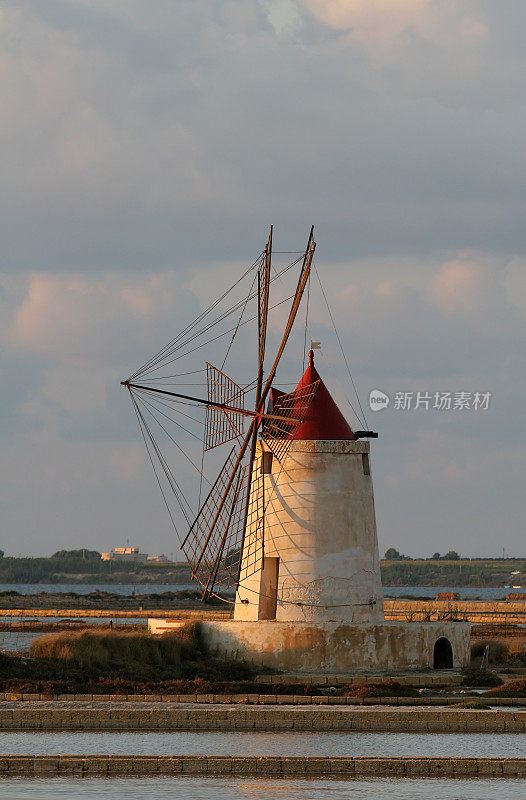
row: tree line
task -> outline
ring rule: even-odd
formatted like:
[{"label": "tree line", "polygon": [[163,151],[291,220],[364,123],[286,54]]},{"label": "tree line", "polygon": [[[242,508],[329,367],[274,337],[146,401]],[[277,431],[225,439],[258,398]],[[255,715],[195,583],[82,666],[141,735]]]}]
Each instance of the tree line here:
[{"label": "tree line", "polygon": [[451,550],[442,555],[438,552],[433,553],[433,555],[424,558],[420,557],[416,558],[400,553],[397,549],[390,547],[385,552],[384,557],[386,561],[457,561],[494,561],[498,562],[505,561],[523,561],[518,557],[508,557],[504,558],[498,557],[477,557],[461,556],[457,551]]},{"label": "tree line", "polygon": [[[188,571],[186,564],[139,563],[119,561],[103,561],[98,551],[83,548],[75,550],[61,550],[48,557],[7,557],[0,549],[0,583],[100,583],[167,582],[187,582],[186,572]],[[179,577],[182,572],[186,573]]]}]

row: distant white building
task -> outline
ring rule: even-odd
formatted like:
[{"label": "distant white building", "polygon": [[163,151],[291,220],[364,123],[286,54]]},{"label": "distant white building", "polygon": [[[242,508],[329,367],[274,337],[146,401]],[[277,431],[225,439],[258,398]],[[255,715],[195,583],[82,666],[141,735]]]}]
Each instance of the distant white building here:
[{"label": "distant white building", "polygon": [[101,560],[108,561],[120,561],[140,563],[168,563],[168,559],[164,554],[158,555],[153,554],[141,553],[138,547],[124,546],[126,547],[115,547],[109,552],[101,553]]}]

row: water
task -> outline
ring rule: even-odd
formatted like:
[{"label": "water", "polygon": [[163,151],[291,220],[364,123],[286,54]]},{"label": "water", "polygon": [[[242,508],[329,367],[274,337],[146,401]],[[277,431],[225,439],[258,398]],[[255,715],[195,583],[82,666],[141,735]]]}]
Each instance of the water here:
[{"label": "water", "polygon": [[438,592],[457,592],[460,596],[461,600],[478,599],[490,601],[501,600],[505,600],[508,592],[521,591],[500,587],[458,587],[436,586],[431,587],[423,586],[383,586],[383,593],[385,598],[398,598],[402,596],[434,599]]},{"label": "water", "polygon": [[449,780],[431,779],[399,779],[387,778],[363,780],[264,778],[239,778],[175,777],[135,778],[41,778],[37,779],[17,778],[0,779],[0,798],[8,800],[97,800],[216,800],[317,800],[430,800],[524,800],[524,782],[520,780],[496,779]]},{"label": "water", "polygon": [[[93,592],[105,592],[129,596],[134,592],[137,597],[143,594],[159,594],[187,590],[195,590],[199,587],[194,584],[50,584],[0,584],[0,591],[15,591],[21,594],[71,592],[81,595],[89,594]],[[437,592],[450,591],[458,592],[462,599],[478,598],[491,601],[500,599],[504,600],[507,594],[514,590],[501,587],[451,587],[435,586],[431,587],[421,586],[384,586],[384,597],[399,597],[403,595],[414,597],[434,598]]]},{"label": "water", "polygon": [[32,641],[40,636],[45,635],[43,632],[9,631],[0,631],[0,651],[11,652],[19,651],[25,653],[29,651],[29,648]]},{"label": "water", "polygon": [[476,757],[526,757],[526,734],[480,734],[476,733],[464,734],[334,732],[196,732],[186,731],[164,732],[17,732],[0,733],[0,752],[11,754],[80,754],[193,755],[206,754],[210,755],[293,756],[396,756],[419,757],[457,756]]}]

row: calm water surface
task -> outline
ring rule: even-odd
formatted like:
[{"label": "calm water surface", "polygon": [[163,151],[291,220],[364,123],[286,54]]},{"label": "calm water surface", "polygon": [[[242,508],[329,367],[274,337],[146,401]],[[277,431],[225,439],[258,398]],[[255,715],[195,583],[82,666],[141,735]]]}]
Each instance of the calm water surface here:
[{"label": "calm water surface", "polygon": [[43,635],[43,632],[35,633],[36,632],[0,631],[0,650],[11,652],[16,651],[27,652],[33,639]]},{"label": "calm water surface", "polygon": [[[65,592],[73,592],[79,594],[87,594],[99,591],[125,595],[131,595],[133,591],[138,596],[142,594],[159,594],[170,591],[196,590],[196,583],[192,584],[153,584],[149,585],[143,584],[0,584],[0,591],[16,591],[22,594],[27,594]],[[403,595],[430,598],[434,598],[437,592],[450,591],[459,592],[461,599],[478,598],[488,600],[505,599],[507,593],[515,590],[501,587],[442,587],[406,586],[384,586],[384,597],[399,597]],[[514,591],[522,591],[518,589]]]},{"label": "calm water surface", "polygon": [[314,733],[262,732],[113,732],[22,732],[0,733],[0,752],[7,754],[120,754],[155,755],[171,754],[186,755],[200,754],[221,755],[342,756],[409,756],[422,757],[447,756],[526,757],[526,734],[466,734],[327,732]]},{"label": "calm water surface", "polygon": [[28,779],[22,778],[0,779],[0,797],[14,800],[148,800],[247,800],[525,800],[525,781],[500,779],[494,780],[382,779],[366,780],[310,780],[231,778],[204,778],[196,777],[123,778],[83,778]]},{"label": "calm water surface", "polygon": [[514,591],[521,592],[521,589],[514,590],[509,588],[497,587],[450,587],[438,586],[434,587],[414,586],[383,586],[383,593],[385,598],[395,598],[404,596],[411,597],[417,597],[434,599],[438,592],[457,592],[462,600],[471,599],[478,599],[492,601],[501,599],[505,600],[508,593]]}]

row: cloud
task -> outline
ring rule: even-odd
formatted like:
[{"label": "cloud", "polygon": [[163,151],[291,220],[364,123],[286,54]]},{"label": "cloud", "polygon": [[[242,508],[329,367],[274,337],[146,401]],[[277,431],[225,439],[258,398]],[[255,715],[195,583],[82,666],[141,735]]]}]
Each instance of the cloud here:
[{"label": "cloud", "polygon": [[[521,532],[512,516],[522,510],[522,492],[514,473],[524,441],[517,419],[517,397],[524,395],[525,273],[524,185],[526,180],[524,50],[521,34],[526,25],[526,4],[436,0],[195,0],[191,3],[85,0],[18,1],[1,6],[0,55],[5,100],[0,110],[0,146],[4,155],[1,199],[0,362],[3,376],[1,465],[12,480],[2,522],[8,546],[17,547],[25,529],[27,552],[48,541],[52,550],[81,536],[105,548],[124,519],[130,534],[169,550],[161,520],[147,462],[140,468],[138,430],[118,381],[190,320],[256,256],[275,222],[275,251],[302,248],[309,224],[316,223],[316,261],[351,368],[364,397],[368,389],[490,389],[495,400],[487,417],[377,416],[381,437],[375,451],[375,483],[382,526],[406,552],[418,547],[431,518],[437,538],[446,500],[449,533],[461,519],[466,541],[492,546],[487,520],[509,514],[505,535],[519,547]],[[323,344],[320,369],[347,414],[352,389],[314,276],[307,336]],[[301,368],[305,330],[304,307],[280,368],[279,380],[294,383]],[[251,372],[255,349],[248,335],[241,338],[246,350],[227,365],[236,376]],[[283,328],[284,305],[270,317],[269,359]],[[273,292],[276,300],[291,289],[291,275]],[[404,480],[391,492],[388,476],[404,473]],[[24,502],[23,481],[28,476],[33,505]],[[77,508],[87,511],[75,535]],[[500,480],[498,494],[486,490]]]},{"label": "cloud", "polygon": [[484,267],[471,261],[454,260],[443,265],[437,274],[433,277],[430,287],[430,298],[444,314],[469,312],[479,310],[485,303],[486,276]]},{"label": "cloud", "polygon": [[456,7],[452,4],[436,3],[431,0],[299,0],[299,5],[328,27],[347,33],[354,40],[361,43],[378,58],[384,60],[393,54],[392,45],[402,48],[413,39],[419,38],[435,45],[448,46],[461,42],[472,45],[485,41],[488,32],[486,26],[474,10]]},{"label": "cloud", "polygon": [[81,366],[100,364],[108,365],[134,355],[138,359],[154,341],[156,335],[175,313],[181,326],[199,311],[196,297],[182,286],[178,277],[171,272],[134,278],[121,273],[100,275],[33,273],[28,278],[26,295],[20,304],[13,310],[11,324],[5,337],[12,348],[58,361],[66,361]]},{"label": "cloud", "polygon": [[[0,112],[2,152],[9,153],[3,174],[3,197],[0,207],[4,239],[4,262],[6,269],[136,269],[158,271],[177,261],[198,263],[221,257],[243,259],[271,220],[280,225],[291,247],[312,218],[326,233],[326,253],[332,258],[346,258],[350,241],[355,255],[424,253],[431,248],[459,249],[468,247],[525,250],[520,197],[526,171],[522,142],[524,119],[523,53],[513,47],[512,32],[523,28],[524,12],[517,6],[502,19],[483,4],[409,1],[268,3],[221,1],[185,4],[156,3],[154,10],[136,2],[107,4],[50,0],[44,4],[5,4],[1,59],[7,101]],[[284,27],[272,26],[277,14]]]},{"label": "cloud", "polygon": [[509,264],[506,279],[505,278],[506,293],[509,303],[526,311],[526,263],[523,259],[517,258],[513,258]]},{"label": "cloud", "polygon": [[135,423],[119,383],[199,312],[201,308],[195,294],[181,284],[179,277],[172,273],[159,273],[142,277],[113,272],[104,274],[31,273],[26,280],[7,275],[0,278],[0,297],[3,293],[3,326],[0,330],[0,347],[5,386],[2,396],[3,442],[14,443],[19,437],[26,443],[45,434],[58,440],[93,441],[126,441],[137,437]]},{"label": "cloud", "polygon": [[431,4],[430,0],[300,0],[300,4],[322,22],[330,27],[341,30],[350,30],[353,34],[362,35],[366,30],[370,37],[373,32],[377,36],[385,35],[386,30],[393,35],[398,34],[407,27],[417,24],[422,18],[424,12],[429,9]]},{"label": "cloud", "polygon": [[[390,409],[368,422],[381,432],[374,454],[375,486],[382,542],[393,535],[404,550],[426,552],[418,532],[426,513],[434,520],[442,519],[441,508],[446,497],[450,525],[457,516],[465,527],[465,550],[480,526],[489,526],[487,507],[475,497],[481,486],[493,485],[495,471],[511,506],[517,508],[519,470],[521,447],[514,422],[516,397],[523,387],[520,369],[521,311],[506,295],[507,277],[517,281],[517,263],[502,256],[460,252],[424,261],[381,259],[317,265],[363,404],[369,389],[378,386],[386,391],[491,390],[494,399],[486,415],[401,414]],[[158,348],[242,270],[240,262],[221,262],[189,273],[183,285],[175,274],[77,273],[33,273],[25,282],[8,275],[1,282],[7,327],[4,331],[5,374],[24,374],[25,384],[13,380],[13,408],[4,414],[11,434],[0,453],[0,462],[10,465],[11,502],[4,513],[6,527],[16,530],[16,503],[21,501],[22,474],[55,550],[63,544],[73,517],[72,504],[83,507],[83,493],[98,499],[92,517],[98,532],[90,539],[85,524],[78,528],[78,541],[93,541],[95,547],[109,548],[107,529],[111,519],[122,521],[117,506],[126,502],[130,534],[143,542],[143,508],[134,522],[131,515],[141,498],[157,521],[158,530],[150,549],[170,550],[169,533],[133,414],[119,384],[124,374]],[[322,353],[317,356],[318,369],[346,415],[355,424],[348,400],[357,405],[315,276],[311,282],[307,339],[322,340]],[[305,332],[304,306],[279,371],[278,382],[294,384],[300,376]],[[247,330],[227,370],[237,379],[254,361]],[[281,336],[286,305],[273,311],[268,350],[269,361]],[[175,452],[177,472],[193,500],[196,488],[189,464]],[[273,285],[273,302],[285,296],[295,279],[292,272]],[[520,539],[519,529],[512,519],[507,530],[507,547]],[[185,452],[199,462],[198,442],[185,438]],[[26,510],[21,523],[33,538],[37,523]],[[461,500],[466,493],[471,497],[472,519],[467,521]],[[56,530],[52,531],[49,501],[58,505]],[[492,540],[490,534],[476,544],[481,552]],[[50,464],[45,476],[40,475],[45,456]],[[492,325],[478,323],[487,319],[490,308]],[[199,352],[189,358],[201,364]],[[438,536],[434,523],[426,529]]]}]

